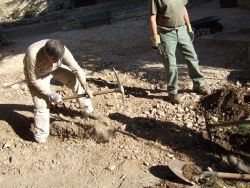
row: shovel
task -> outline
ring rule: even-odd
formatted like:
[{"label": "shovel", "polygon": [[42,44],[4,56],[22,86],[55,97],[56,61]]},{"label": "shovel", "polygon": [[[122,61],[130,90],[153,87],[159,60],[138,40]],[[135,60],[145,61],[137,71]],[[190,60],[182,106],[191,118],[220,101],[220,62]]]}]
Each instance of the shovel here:
[{"label": "shovel", "polygon": [[[194,175],[193,178],[197,183],[198,181],[208,177],[216,177],[230,179],[231,179],[250,180],[250,174],[246,174],[230,173],[221,172],[207,171],[203,171],[202,173],[198,175]],[[174,159],[176,160],[171,160],[168,165],[171,171],[177,176],[185,182],[189,184],[194,185],[194,182],[193,182],[188,179],[183,175],[183,171],[182,170],[185,165],[185,163],[181,161]]]},{"label": "shovel", "polygon": [[185,163],[181,161],[174,159],[175,160],[171,160],[168,164],[169,169],[178,177],[182,180],[188,184],[193,185],[194,185],[194,182],[193,182],[188,179],[183,175],[183,171],[182,170],[185,165]]},{"label": "shovel", "polygon": [[194,176],[195,180],[198,182],[198,181],[207,177],[216,177],[228,179],[233,179],[246,180],[250,180],[250,174],[246,174],[232,173],[220,172],[208,171],[204,171],[199,175]]}]

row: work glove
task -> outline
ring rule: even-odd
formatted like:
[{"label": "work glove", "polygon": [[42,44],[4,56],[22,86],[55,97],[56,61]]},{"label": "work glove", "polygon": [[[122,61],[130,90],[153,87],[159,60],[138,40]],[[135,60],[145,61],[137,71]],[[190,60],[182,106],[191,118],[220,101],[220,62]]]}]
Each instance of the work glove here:
[{"label": "work glove", "polygon": [[49,96],[50,101],[54,102],[56,104],[62,104],[63,103],[62,96],[56,93],[57,92],[52,92]]},{"label": "work glove", "polygon": [[153,35],[155,36],[151,36],[152,47],[158,54],[162,55],[163,53],[163,48],[160,40],[160,36],[158,35]]},{"label": "work glove", "polygon": [[152,48],[157,50],[160,43],[161,43],[160,38],[160,36],[158,35],[153,35],[152,37],[151,35]]},{"label": "work glove", "polygon": [[188,33],[192,42],[194,41],[194,33],[192,29],[191,25],[188,25],[187,28]]},{"label": "work glove", "polygon": [[86,93],[89,97],[89,98],[93,98],[93,93],[92,95],[93,92],[88,88],[87,83],[83,84],[82,86]]},{"label": "work glove", "polygon": [[86,89],[88,90],[85,90],[87,94],[89,97],[89,98],[93,98],[94,96],[93,97],[93,93],[90,89]]}]

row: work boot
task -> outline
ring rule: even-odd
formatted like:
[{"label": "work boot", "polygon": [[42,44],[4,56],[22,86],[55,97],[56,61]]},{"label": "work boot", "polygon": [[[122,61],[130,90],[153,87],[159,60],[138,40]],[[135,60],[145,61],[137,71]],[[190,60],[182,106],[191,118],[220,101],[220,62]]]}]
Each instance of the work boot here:
[{"label": "work boot", "polygon": [[201,95],[208,95],[210,92],[203,86],[194,86],[193,89],[194,92]]},{"label": "work boot", "polygon": [[181,99],[179,95],[177,94],[169,93],[169,102],[173,104],[180,104],[181,103]]},{"label": "work boot", "polygon": [[41,144],[45,144],[47,139],[45,138],[38,138],[36,137],[34,138],[37,143]]},{"label": "work boot", "polygon": [[34,139],[37,143],[42,144],[46,143],[47,139],[48,138],[39,138],[35,136],[35,134],[36,132],[34,123],[32,123],[30,129],[30,130],[34,136]]}]

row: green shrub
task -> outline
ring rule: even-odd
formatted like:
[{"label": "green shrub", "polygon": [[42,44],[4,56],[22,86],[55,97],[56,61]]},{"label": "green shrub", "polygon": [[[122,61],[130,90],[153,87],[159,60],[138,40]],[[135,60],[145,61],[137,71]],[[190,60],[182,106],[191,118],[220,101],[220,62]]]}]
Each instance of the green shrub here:
[{"label": "green shrub", "polygon": [[238,127],[238,131],[242,132],[243,133],[250,134],[250,123],[242,123],[244,124],[240,124]]}]

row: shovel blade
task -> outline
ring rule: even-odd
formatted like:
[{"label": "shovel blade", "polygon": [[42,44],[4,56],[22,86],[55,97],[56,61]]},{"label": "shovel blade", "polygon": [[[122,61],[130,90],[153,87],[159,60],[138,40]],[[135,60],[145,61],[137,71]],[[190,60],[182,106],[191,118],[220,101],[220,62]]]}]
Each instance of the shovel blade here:
[{"label": "shovel blade", "polygon": [[183,175],[183,171],[182,170],[185,165],[185,163],[176,159],[169,161],[168,166],[169,168],[174,174],[185,182],[191,185],[194,185],[194,183],[189,180]]}]

